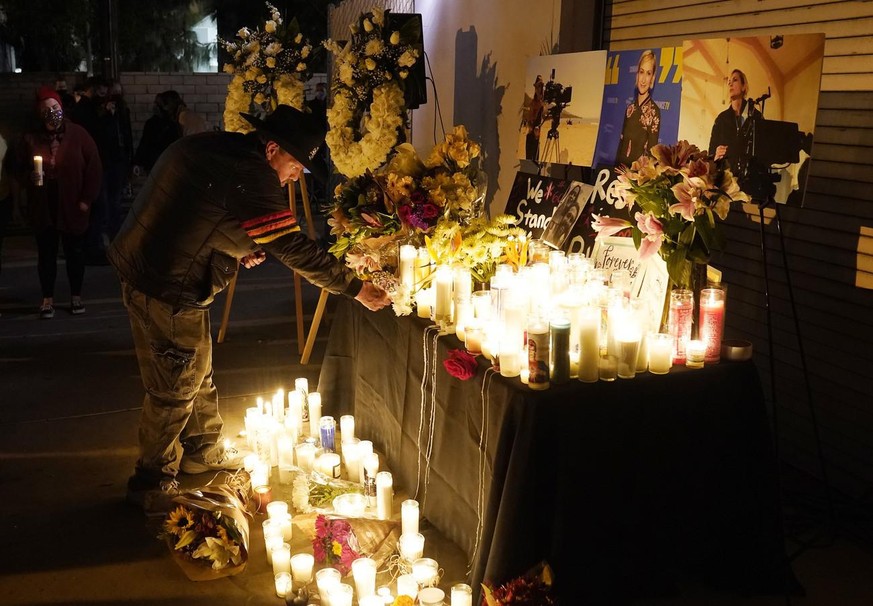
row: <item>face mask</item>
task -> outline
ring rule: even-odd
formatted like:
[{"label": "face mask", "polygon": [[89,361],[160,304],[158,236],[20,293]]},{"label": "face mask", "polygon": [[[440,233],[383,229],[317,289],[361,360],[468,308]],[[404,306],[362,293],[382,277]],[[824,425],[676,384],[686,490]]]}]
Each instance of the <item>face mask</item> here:
[{"label": "face mask", "polygon": [[42,113],[42,119],[46,125],[54,129],[58,128],[62,124],[64,115],[62,108],[45,108]]}]

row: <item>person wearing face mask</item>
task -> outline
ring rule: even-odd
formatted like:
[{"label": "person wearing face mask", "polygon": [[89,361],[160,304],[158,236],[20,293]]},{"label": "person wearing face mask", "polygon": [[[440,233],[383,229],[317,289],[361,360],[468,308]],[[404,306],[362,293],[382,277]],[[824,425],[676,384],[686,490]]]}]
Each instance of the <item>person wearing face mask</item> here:
[{"label": "person wearing face mask", "polygon": [[627,106],[615,162],[616,167],[623,166],[630,167],[635,160],[649,152],[658,142],[661,122],[660,109],[652,97],[656,73],[656,58],[653,51],[646,50],[641,53],[638,63],[635,81],[635,92],[633,101]]},{"label": "person wearing face mask", "polygon": [[29,222],[35,235],[38,249],[38,272],[43,299],[39,309],[40,318],[49,319],[54,316],[54,292],[57,272],[58,240],[63,247],[71,297],[70,312],[76,315],[86,312],[82,297],[85,264],[84,245],[92,205],[100,192],[102,176],[102,167],[95,142],[85,129],[65,118],[60,97],[51,87],[45,86],[37,90],[35,107],[38,123],[23,135],[16,150],[13,171],[19,183],[26,191]]},{"label": "person wearing face mask", "polygon": [[241,468],[243,453],[224,447],[217,390],[213,382],[212,349],[209,309],[216,295],[229,285],[241,265],[247,268],[260,264],[268,253],[312,283],[332,293],[351,297],[373,311],[391,303],[386,293],[370,282],[361,282],[349,268],[302,233],[290,208],[285,187],[294,185],[306,167],[318,178],[326,176],[312,162],[324,142],[325,129],[309,114],[281,104],[265,119],[242,114],[256,129],[247,134],[219,131],[184,136],[169,146],[158,159],[108,251],[108,259],[118,273],[145,392],[139,428],[139,456],[128,484],[127,501],[146,508],[161,507],[178,490],[177,473],[194,474]]}]

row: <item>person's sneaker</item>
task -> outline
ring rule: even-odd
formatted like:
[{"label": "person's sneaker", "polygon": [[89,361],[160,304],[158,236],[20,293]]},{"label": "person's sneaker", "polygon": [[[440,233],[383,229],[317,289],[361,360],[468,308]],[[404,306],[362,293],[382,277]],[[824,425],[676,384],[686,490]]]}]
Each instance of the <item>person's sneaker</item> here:
[{"label": "person's sneaker", "polygon": [[53,305],[42,305],[39,310],[39,315],[40,319],[52,319],[55,313]]},{"label": "person's sneaker", "polygon": [[179,482],[174,479],[167,479],[156,482],[148,482],[137,476],[132,476],[128,482],[126,502],[142,508],[146,511],[167,511],[171,509],[172,499],[180,494]]},{"label": "person's sneaker", "polygon": [[236,471],[244,467],[244,459],[248,452],[243,452],[234,447],[226,448],[217,447],[208,452],[204,456],[197,453],[183,455],[180,466],[180,472],[193,475],[212,471]]},{"label": "person's sneaker", "polygon": [[70,310],[73,315],[79,315],[85,313],[86,309],[82,301],[78,300],[79,301],[72,301],[71,303]]}]

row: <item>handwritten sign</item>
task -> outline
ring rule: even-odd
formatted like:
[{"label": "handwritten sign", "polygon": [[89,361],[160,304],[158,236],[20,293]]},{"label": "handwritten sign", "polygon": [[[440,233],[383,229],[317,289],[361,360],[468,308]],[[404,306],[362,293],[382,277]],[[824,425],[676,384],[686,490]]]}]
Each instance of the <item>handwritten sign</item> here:
[{"label": "handwritten sign", "polygon": [[627,237],[613,237],[602,238],[596,242],[591,255],[595,268],[606,270],[610,273],[618,269],[625,269],[629,271],[632,281],[636,280],[641,265],[638,252],[631,238]]},{"label": "handwritten sign", "polygon": [[507,202],[504,212],[512,216],[516,217],[518,226],[524,229],[531,239],[538,239],[549,224],[563,196],[572,182],[564,179],[556,179],[529,173],[518,172]]}]

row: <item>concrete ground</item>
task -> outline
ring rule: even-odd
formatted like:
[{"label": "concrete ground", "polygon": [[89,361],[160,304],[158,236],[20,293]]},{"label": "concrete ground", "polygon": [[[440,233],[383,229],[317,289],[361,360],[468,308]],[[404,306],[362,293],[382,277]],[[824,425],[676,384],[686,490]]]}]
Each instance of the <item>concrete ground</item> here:
[{"label": "concrete ground", "polygon": [[[189,581],[147,524],[143,512],[123,503],[126,482],[136,458],[136,430],[142,394],[126,316],[113,270],[107,266],[88,266],[83,294],[88,313],[72,317],[65,308],[70,299],[61,261],[56,295],[57,313],[53,320],[39,320],[36,310],[40,301],[32,239],[18,234],[5,240],[0,285],[0,504],[0,604],[38,606],[51,604],[102,605],[118,604],[277,605],[283,602],[275,595],[260,528],[263,515],[253,517],[249,567],[239,575],[206,582]],[[330,304],[309,365],[301,367],[295,335],[293,290],[290,271],[272,261],[242,273],[234,298],[225,342],[215,345],[215,378],[229,435],[241,430],[244,410],[279,387],[290,387],[296,377],[305,377],[316,387],[325,342],[330,328]],[[678,596],[638,602],[650,606],[670,604],[856,606],[873,604],[873,557],[867,547],[841,537],[804,550],[794,561],[794,569],[807,596],[746,599],[714,593],[689,581]],[[466,558],[424,521],[425,555],[435,558],[444,569],[442,588],[465,578]],[[300,551],[307,547],[307,522],[303,517],[295,523],[293,548]],[[319,291],[304,284],[304,305],[307,328]],[[210,481],[210,474],[182,476],[183,487],[192,488]],[[217,334],[225,297],[213,309],[213,336]],[[397,487],[397,499],[404,497],[402,487]]]}]

